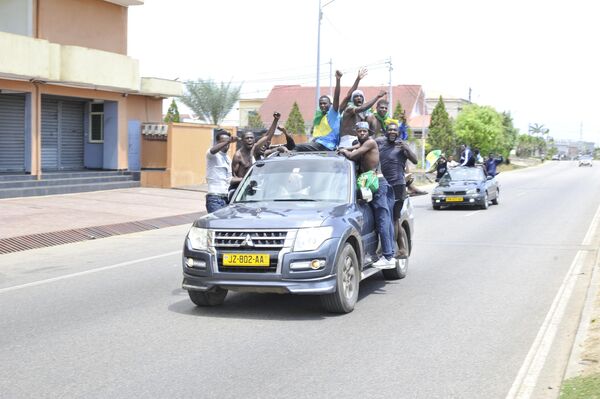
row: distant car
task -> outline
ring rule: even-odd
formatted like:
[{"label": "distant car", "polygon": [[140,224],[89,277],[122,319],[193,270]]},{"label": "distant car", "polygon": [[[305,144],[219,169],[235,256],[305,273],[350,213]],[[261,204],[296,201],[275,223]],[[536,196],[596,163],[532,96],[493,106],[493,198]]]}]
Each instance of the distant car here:
[{"label": "distant car", "polygon": [[438,210],[443,206],[467,206],[480,207],[487,210],[490,202],[497,206],[499,199],[500,189],[497,180],[491,176],[486,176],[482,168],[478,167],[456,167],[458,168],[449,169],[446,173],[440,180],[438,186],[434,188],[431,198],[433,209]]},{"label": "distant car", "polygon": [[579,161],[578,165],[579,167],[583,166],[587,166],[591,167],[593,166],[593,162],[592,157],[588,156],[581,156],[580,158],[579,156]]},{"label": "distant car", "polygon": [[558,160],[556,161],[560,160],[560,156],[558,154],[554,154],[556,155],[553,155],[551,159],[554,160]]}]

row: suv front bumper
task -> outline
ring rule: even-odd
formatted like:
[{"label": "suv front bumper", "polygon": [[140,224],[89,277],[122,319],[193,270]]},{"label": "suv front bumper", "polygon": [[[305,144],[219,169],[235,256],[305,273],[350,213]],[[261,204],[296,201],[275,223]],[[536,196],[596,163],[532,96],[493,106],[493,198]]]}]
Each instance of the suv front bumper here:
[{"label": "suv front bumper", "polygon": [[[218,287],[235,291],[283,293],[318,295],[336,292],[335,262],[339,248],[340,238],[331,238],[325,241],[316,251],[292,252],[292,248],[282,248],[279,254],[276,271],[248,271],[241,267],[237,271],[225,270],[220,270],[217,259],[219,258],[217,251],[198,251],[191,248],[187,239],[184,247],[182,263],[183,271],[183,279],[182,288],[186,290],[209,291]],[[309,262],[317,259],[322,266],[315,270],[308,268],[297,269],[291,266]],[[189,258],[193,260],[193,265],[188,267]]]}]

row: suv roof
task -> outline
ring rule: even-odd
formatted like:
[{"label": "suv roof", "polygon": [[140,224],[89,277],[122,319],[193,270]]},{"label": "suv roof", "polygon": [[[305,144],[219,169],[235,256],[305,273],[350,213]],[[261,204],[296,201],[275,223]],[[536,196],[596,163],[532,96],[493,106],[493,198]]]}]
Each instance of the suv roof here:
[{"label": "suv roof", "polygon": [[347,159],[343,156],[332,151],[316,152],[310,151],[312,152],[298,152],[276,153],[272,154],[268,157],[256,162],[265,161],[282,161],[299,157],[307,159],[330,159],[333,161],[343,162]]}]

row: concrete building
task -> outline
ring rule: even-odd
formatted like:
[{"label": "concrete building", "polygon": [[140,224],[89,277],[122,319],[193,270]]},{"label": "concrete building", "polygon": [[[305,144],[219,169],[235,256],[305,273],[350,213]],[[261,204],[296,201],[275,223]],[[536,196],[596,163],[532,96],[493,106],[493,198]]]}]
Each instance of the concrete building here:
[{"label": "concrete building", "polygon": [[[471,104],[468,100],[460,98],[447,98],[442,95],[442,99],[447,112],[450,118],[456,119],[459,113],[465,106]],[[428,115],[432,113],[439,100],[440,95],[426,98],[427,111]]]},{"label": "concrete building", "polygon": [[142,0],[0,0],[0,68],[0,172],[25,173],[40,176],[47,171],[94,169],[109,170],[140,170],[141,124],[161,121],[163,98],[182,95],[182,83],[161,79],[140,77],[138,61],[127,56],[127,25],[128,7],[144,5]]}]

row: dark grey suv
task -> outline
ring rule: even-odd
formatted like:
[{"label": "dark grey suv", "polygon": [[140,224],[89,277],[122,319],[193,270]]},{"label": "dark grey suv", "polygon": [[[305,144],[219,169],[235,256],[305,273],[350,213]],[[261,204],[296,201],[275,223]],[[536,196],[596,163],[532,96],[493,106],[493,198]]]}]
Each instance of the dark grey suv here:
[{"label": "dark grey suv", "polygon": [[[194,223],[185,240],[183,255],[183,288],[188,291],[191,300],[198,306],[222,305],[228,290],[240,291],[320,295],[324,306],[329,311],[343,313],[352,311],[358,298],[359,282],[380,271],[370,266],[377,257],[378,241],[373,213],[367,201],[356,188],[356,173],[354,163],[334,153],[290,153],[255,162],[238,188],[228,206],[216,212],[201,217]],[[410,254],[413,231],[413,211],[410,200],[406,199],[400,219],[396,223],[396,244]],[[401,279],[407,275],[408,257],[397,257],[395,268],[382,271],[386,279]]]}]

